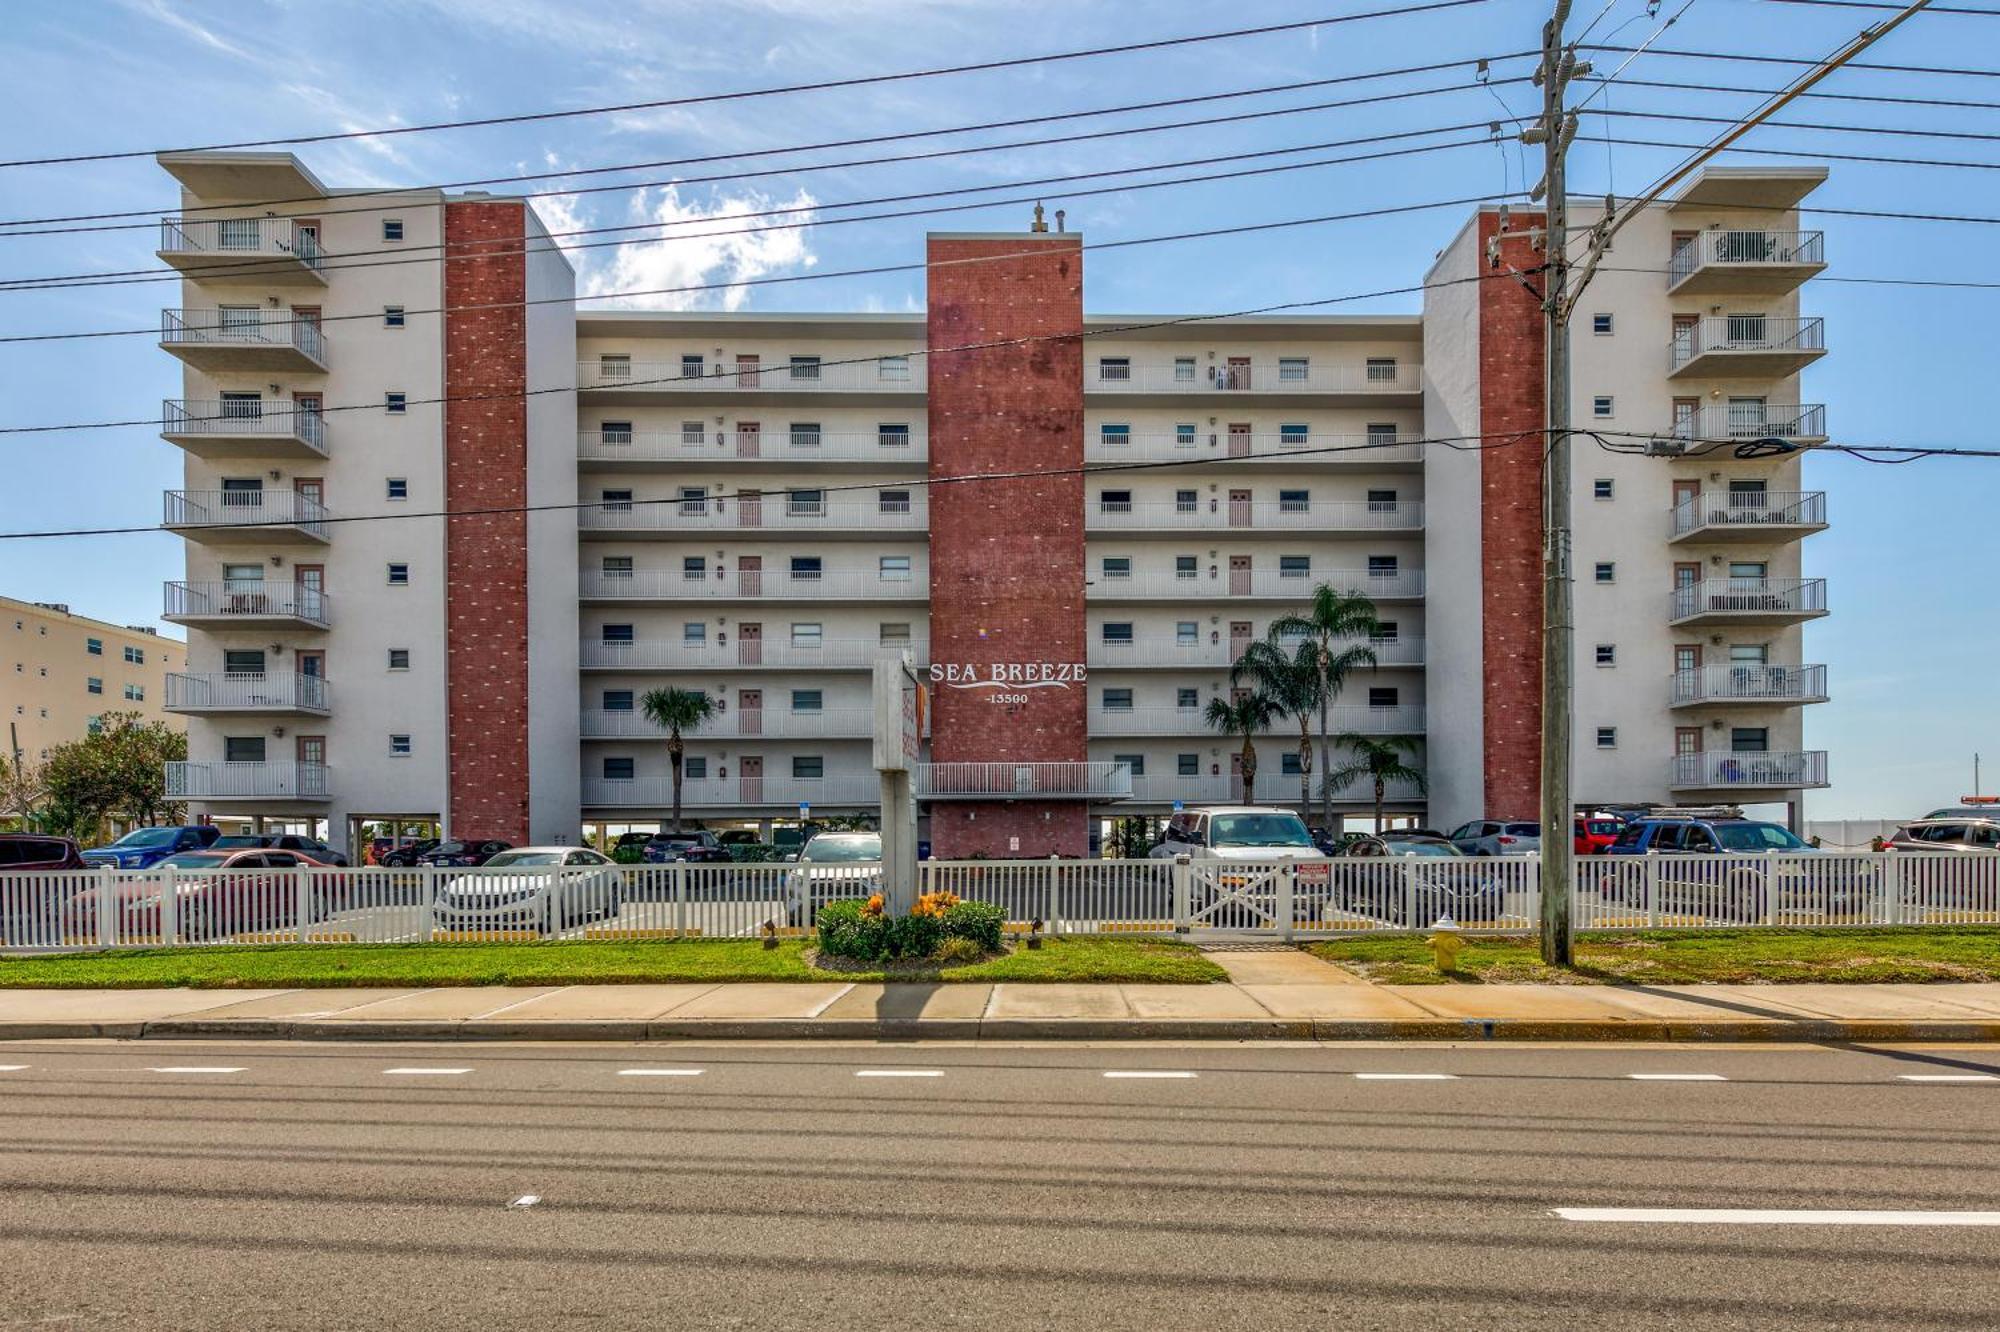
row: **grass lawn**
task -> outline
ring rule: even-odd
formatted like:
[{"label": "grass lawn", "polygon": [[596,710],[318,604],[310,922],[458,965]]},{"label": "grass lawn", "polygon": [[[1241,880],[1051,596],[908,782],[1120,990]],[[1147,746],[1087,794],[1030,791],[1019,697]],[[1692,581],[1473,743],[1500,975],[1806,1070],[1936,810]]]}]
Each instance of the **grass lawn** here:
[{"label": "grass lawn", "polygon": [[1474,983],[1655,984],[1844,982],[1881,983],[2000,980],[2000,928],[1712,931],[1697,934],[1662,932],[1579,936],[1575,972],[1544,967],[1532,938],[1467,938],[1457,975],[1440,975],[1425,940],[1413,937],[1346,939],[1310,944],[1313,954],[1384,984]]},{"label": "grass lawn", "polygon": [[[291,988],[295,987],[613,984],[754,981],[884,980],[880,973],[815,971],[803,961],[804,940],[786,940],[768,950],[759,939],[614,942],[272,945],[0,958],[0,988]],[[1006,957],[919,974],[899,973],[895,980],[943,981],[1208,983],[1226,978],[1222,970],[1189,946],[1162,940],[1078,937],[1047,940],[1038,951],[1018,947]]]}]

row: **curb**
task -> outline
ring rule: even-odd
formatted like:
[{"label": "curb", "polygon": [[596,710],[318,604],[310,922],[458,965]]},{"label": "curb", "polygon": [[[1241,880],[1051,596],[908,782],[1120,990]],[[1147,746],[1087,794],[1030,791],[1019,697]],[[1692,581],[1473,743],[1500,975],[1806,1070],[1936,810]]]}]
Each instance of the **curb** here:
[{"label": "curb", "polygon": [[1011,1041],[1342,1041],[1766,1043],[2000,1043],[2000,1020],[1723,1019],[1696,1021],[1631,1019],[1416,1019],[1252,1020],[1144,1019],[784,1019],[499,1021],[294,1021],[259,1019],[128,1022],[50,1021],[0,1022],[0,1040],[150,1039],[154,1040],[679,1042],[764,1040]]}]

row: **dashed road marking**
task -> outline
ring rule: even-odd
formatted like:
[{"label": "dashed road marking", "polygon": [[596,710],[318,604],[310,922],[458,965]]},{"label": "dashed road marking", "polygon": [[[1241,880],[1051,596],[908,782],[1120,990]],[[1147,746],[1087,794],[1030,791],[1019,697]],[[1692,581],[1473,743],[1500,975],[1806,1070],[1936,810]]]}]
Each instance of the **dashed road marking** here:
[{"label": "dashed road marking", "polygon": [[1585,1208],[1554,1208],[1554,1215],[1564,1220],[1605,1223],[1661,1223],[1737,1225],[1949,1226],[2000,1227],[2000,1211],[1890,1211],[1811,1209],[1789,1210],[1638,1208]]},{"label": "dashed road marking", "polygon": [[943,1076],[943,1070],[897,1069],[885,1069],[883,1070],[856,1070],[854,1076],[859,1077],[888,1077],[935,1078]]},{"label": "dashed road marking", "polygon": [[1192,1071],[1152,1070],[1108,1070],[1103,1072],[1102,1077],[1109,1079],[1193,1079],[1198,1075]]},{"label": "dashed road marking", "polygon": [[508,1207],[513,1208],[528,1208],[536,1206],[541,1200],[540,1195],[527,1194],[518,1197],[509,1202]]},{"label": "dashed road marking", "polygon": [[1904,1074],[1898,1076],[1899,1080],[1921,1083],[1977,1083],[2000,1082],[2000,1076],[1989,1074]]},{"label": "dashed road marking", "polygon": [[238,1066],[162,1066],[149,1068],[148,1071],[166,1074],[231,1074],[246,1071],[244,1067]]},{"label": "dashed road marking", "polygon": [[1353,1076],[1358,1080],[1403,1081],[1432,1081],[1457,1080],[1457,1075],[1445,1073],[1423,1072],[1401,1073],[1397,1072],[1357,1072]]},{"label": "dashed road marking", "polygon": [[468,1067],[393,1067],[382,1071],[386,1075],[423,1076],[451,1076],[468,1074],[474,1070]]},{"label": "dashed road marking", "polygon": [[31,1067],[27,1065],[0,1065],[0,1072],[26,1071]]},{"label": "dashed road marking", "polygon": [[700,1068],[631,1068],[618,1070],[618,1076],[649,1077],[673,1077],[701,1075],[705,1070]]},{"label": "dashed road marking", "polygon": [[1630,1073],[1625,1076],[1630,1080],[1647,1081],[1720,1082],[1728,1081],[1724,1075],[1709,1073]]}]

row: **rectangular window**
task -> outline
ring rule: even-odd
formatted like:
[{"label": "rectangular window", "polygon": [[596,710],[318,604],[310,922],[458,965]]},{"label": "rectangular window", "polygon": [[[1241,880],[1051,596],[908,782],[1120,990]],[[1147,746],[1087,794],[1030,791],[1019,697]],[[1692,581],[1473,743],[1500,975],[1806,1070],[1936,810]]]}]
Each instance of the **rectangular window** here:
[{"label": "rectangular window", "polygon": [[1594,649],[1595,655],[1595,664],[1600,667],[1611,667],[1616,665],[1616,646],[1612,644],[1597,644]]},{"label": "rectangular window", "polygon": [[[86,654],[99,656],[103,655],[103,644],[101,639],[95,638],[86,638]],[[17,630],[20,626],[17,621]]]},{"label": "rectangular window", "polygon": [[1614,325],[1614,319],[1612,314],[1607,312],[1597,312],[1592,315],[1592,330],[1595,335],[1609,335],[1613,333]]},{"label": "rectangular window", "polygon": [[907,383],[911,378],[911,361],[908,355],[882,357],[878,361],[878,381],[883,382]]},{"label": "rectangular window", "polygon": [[1131,445],[1131,428],[1129,423],[1100,423],[1100,445],[1109,448],[1122,448]]},{"label": "rectangular window", "polygon": [[1280,513],[1305,513],[1310,511],[1310,491],[1302,489],[1281,489],[1279,493]]},{"label": "rectangular window", "polygon": [[683,516],[700,516],[707,512],[707,488],[703,486],[684,486],[677,487],[676,494],[679,514]]},{"label": "rectangular window", "polygon": [[1596,727],[1595,736],[1596,747],[1600,749],[1612,749],[1617,747],[1617,728],[1613,726]]},{"label": "rectangular window", "polygon": [[225,419],[259,420],[262,415],[262,395],[254,391],[223,391],[220,396],[221,416]]},{"label": "rectangular window", "polygon": [[86,677],[86,692],[93,695],[101,695],[104,691],[103,680],[99,677]]},{"label": "rectangular window", "polygon": [[1101,564],[1102,577],[1108,580],[1125,580],[1130,578],[1132,573],[1132,562],[1130,557],[1103,557]]},{"label": "rectangular window", "polygon": [[820,489],[800,489],[787,492],[787,515],[793,517],[824,517],[826,512],[825,493]]},{"label": "rectangular window", "polygon": [[1595,418],[1611,418],[1614,414],[1614,398],[1610,395],[1598,395],[1593,398],[1592,412]]},{"label": "rectangular window", "polygon": [[1195,423],[1176,423],[1175,427],[1174,442],[1176,450],[1190,450],[1198,447],[1197,427]]},{"label": "rectangular window", "polygon": [[601,771],[603,779],[609,781],[629,781],[634,779],[635,771],[635,760],[628,756],[607,756],[602,759]]},{"label": "rectangular window", "polygon": [[263,649],[226,649],[224,653],[224,674],[263,677],[266,669],[266,655]]},{"label": "rectangular window", "polygon": [[795,713],[819,713],[823,711],[823,691],[818,689],[793,689],[790,694],[791,711]]},{"label": "rectangular window", "polygon": [[881,580],[902,582],[911,581],[913,576],[912,557],[906,555],[880,556],[878,562],[878,572]]},{"label": "rectangular window", "polygon": [[789,426],[789,440],[791,448],[803,450],[816,450],[821,447],[823,435],[821,424],[816,422],[795,422]]},{"label": "rectangular window", "polygon": [[1615,496],[1615,481],[1611,478],[1596,478],[1593,482],[1593,497],[1597,500],[1612,500]]},{"label": "rectangular window", "polygon": [[1126,357],[1104,357],[1099,359],[1099,382],[1129,382],[1132,377],[1131,360]]},{"label": "rectangular window", "polygon": [[1394,512],[1398,507],[1398,492],[1393,489],[1368,489],[1367,494],[1367,503],[1369,512]]},{"label": "rectangular window", "polygon": [[1191,711],[1199,708],[1199,689],[1194,687],[1179,687],[1176,691],[1176,709],[1182,711]]},{"label": "rectangular window", "polygon": [[706,756],[686,755],[683,762],[684,778],[688,780],[705,780],[708,776],[708,761]]},{"label": "rectangular window", "polygon": [[1280,754],[1280,775],[1290,777],[1299,777],[1300,773],[1300,756],[1296,751],[1286,750]]},{"label": "rectangular window", "polygon": [[883,622],[878,625],[878,644],[885,646],[905,646],[913,643],[911,623],[906,622]]},{"label": "rectangular window", "polygon": [[123,660],[128,664],[143,665],[146,659],[145,650],[140,647],[128,645],[123,648]]},{"label": "rectangular window", "polygon": [[1769,752],[1769,735],[1768,728],[1758,727],[1732,727],[1731,732],[1731,751],[1738,753],[1758,753]]},{"label": "rectangular window", "polygon": [[1173,378],[1176,383],[1193,383],[1196,379],[1196,357],[1175,357],[1173,364]]},{"label": "rectangular window", "polygon": [[1399,572],[1399,557],[1392,555],[1372,555],[1367,558],[1367,572],[1372,577],[1395,577]]},{"label": "rectangular window", "polygon": [[1176,644],[1182,646],[1193,646],[1199,643],[1199,627],[1196,621],[1181,621],[1176,623]]},{"label": "rectangular window", "polygon": [[406,757],[412,754],[412,738],[410,734],[392,733],[389,737],[389,754],[393,757]]},{"label": "rectangular window", "polygon": [[[601,423],[598,428],[599,440],[601,444],[613,446],[627,446],[633,442],[633,424],[629,421],[618,421],[608,420]],[[696,442],[701,442],[698,434]]]},{"label": "rectangular window", "polygon": [[701,648],[707,645],[707,625],[705,621],[686,621],[682,624],[684,647]]},{"label": "rectangular window", "polygon": [[1311,557],[1307,555],[1281,555],[1279,559],[1279,573],[1281,578],[1293,578],[1302,579],[1310,576],[1311,570]]},{"label": "rectangular window", "polygon": [[1114,754],[1113,762],[1126,764],[1131,775],[1136,777],[1145,775],[1145,756],[1141,754]]},{"label": "rectangular window", "polygon": [[1366,381],[1371,384],[1392,384],[1398,381],[1398,363],[1396,358],[1368,358],[1366,362]]},{"label": "rectangular window", "polygon": [[1614,562],[1599,562],[1594,564],[1594,581],[1600,584],[1609,584],[1615,582],[1616,567]]},{"label": "rectangular window", "polygon": [[1193,489],[1180,489],[1175,492],[1175,512],[1179,514],[1192,514],[1197,512],[1199,508],[1199,501],[1198,492]]},{"label": "rectangular window", "polygon": [[1278,362],[1278,377],[1281,382],[1290,382],[1303,383],[1309,379],[1309,359],[1304,357],[1289,358],[1281,357]]},{"label": "rectangular window", "polygon": [[1399,706],[1399,691],[1397,687],[1391,686],[1385,687],[1377,686],[1368,688],[1368,707],[1373,708],[1393,708]]},{"label": "rectangular window", "polygon": [[1106,622],[1101,627],[1101,640],[1107,644],[1131,644],[1134,640],[1134,625],[1130,622]]},{"label": "rectangular window", "polygon": [[392,243],[401,242],[404,238],[404,225],[403,220],[395,218],[384,218],[381,222],[381,237],[383,241]]},{"label": "rectangular window", "polygon": [[[388,648],[387,653],[387,669],[394,671],[406,671],[410,669],[411,655],[409,648]],[[630,626],[617,626],[626,629],[629,634]],[[612,641],[607,637],[606,642]]]},{"label": "rectangular window", "polygon": [[791,556],[788,563],[788,570],[790,578],[797,581],[819,581],[823,572],[823,557]]},{"label": "rectangular window", "polygon": [[1120,712],[1131,711],[1133,706],[1133,691],[1130,687],[1118,688],[1107,687],[1102,692],[1101,710],[1108,712]]},{"label": "rectangular window", "polygon": [[1198,578],[1198,557],[1189,555],[1180,555],[1175,557],[1175,576],[1177,580],[1192,580]]},{"label": "rectangular window", "polygon": [[408,482],[407,478],[387,478],[385,482],[386,499],[393,501],[400,501],[407,500],[409,495]]},{"label": "rectangular window", "polygon": [[705,361],[703,355],[683,353],[680,357],[680,376],[684,379],[702,379],[705,375]]},{"label": "rectangular window", "polygon": [[407,394],[402,392],[386,392],[384,401],[385,411],[390,414],[405,414],[407,407]]},{"label": "rectangular window", "polygon": [[[635,640],[635,630],[633,624],[606,624],[601,627],[601,642],[607,646],[631,646]],[[391,665],[396,665],[392,650]],[[407,652],[403,663],[407,666]]]},{"label": "rectangular window", "polygon": [[799,755],[793,757],[791,761],[792,777],[799,780],[818,780],[824,777],[824,757],[817,755]]},{"label": "rectangular window", "polygon": [[912,510],[911,492],[905,488],[895,490],[883,490],[878,492],[878,508],[882,514],[910,514]]},{"label": "rectangular window", "polygon": [[1399,623],[1392,620],[1387,621],[1378,620],[1375,627],[1371,632],[1369,636],[1371,643],[1381,644],[1397,642],[1399,638]]},{"label": "rectangular window", "polygon": [[911,427],[906,423],[883,423],[878,425],[878,446],[887,449],[907,449],[911,443]]},{"label": "rectangular window", "polygon": [[1763,580],[1767,575],[1767,564],[1760,562],[1743,562],[1739,561],[1728,564],[1728,576],[1732,579],[1746,579]]},{"label": "rectangular window", "polygon": [[1300,447],[1308,445],[1310,441],[1310,426],[1306,423],[1293,422],[1281,424],[1279,428],[1279,441],[1281,446]]},{"label": "rectangular window", "polygon": [[1130,490],[1108,490],[1100,492],[1100,513],[1130,513],[1132,509],[1132,496]]},{"label": "rectangular window", "polygon": [[263,763],[266,759],[266,737],[260,736],[224,737],[224,761],[231,763]]},{"label": "rectangular window", "polygon": [[383,320],[384,326],[390,328],[401,328],[405,326],[405,307],[398,305],[384,306]]},{"label": "rectangular window", "polygon": [[[704,421],[683,421],[680,426],[680,441],[683,447],[702,447],[706,442],[706,430]],[[605,442],[629,442],[630,423],[618,423],[625,426],[627,436],[625,440],[619,441],[608,440]],[[611,423],[607,423],[605,428],[608,432],[611,428]]]},{"label": "rectangular window", "polygon": [[601,561],[601,575],[608,579],[631,579],[634,575],[634,561],[632,556],[602,556]]},{"label": "rectangular window", "polygon": [[408,563],[391,562],[386,567],[387,585],[392,586],[408,586],[410,582],[410,569]]},{"label": "rectangular window", "polygon": [[705,579],[707,575],[707,556],[682,556],[682,575],[684,580],[692,581]]},{"label": "rectangular window", "polygon": [[601,492],[601,510],[608,512],[631,512],[633,505],[633,491],[627,487],[623,489],[606,489]]},{"label": "rectangular window", "polygon": [[1198,776],[1200,771],[1200,758],[1198,753],[1181,753],[1176,755],[1176,768],[1178,776],[1187,777]]},{"label": "rectangular window", "polygon": [[789,378],[795,382],[815,382],[821,379],[821,358],[817,356],[794,355],[789,358]]},{"label": "rectangular window", "polygon": [[822,623],[817,622],[795,622],[790,625],[791,644],[796,648],[818,650],[822,645],[824,640]]},{"label": "rectangular window", "polygon": [[602,709],[607,712],[620,712],[629,713],[635,711],[635,694],[633,690],[626,689],[622,690],[604,690],[601,697]]},{"label": "rectangular window", "polygon": [[145,696],[143,686],[128,683],[124,687],[124,698],[129,701],[143,701]]}]

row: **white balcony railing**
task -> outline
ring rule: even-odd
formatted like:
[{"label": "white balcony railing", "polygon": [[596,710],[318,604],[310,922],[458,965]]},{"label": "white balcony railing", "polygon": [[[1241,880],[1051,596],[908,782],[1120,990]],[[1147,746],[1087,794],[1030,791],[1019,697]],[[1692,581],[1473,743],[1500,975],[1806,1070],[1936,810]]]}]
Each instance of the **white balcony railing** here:
[{"label": "white balcony railing", "polygon": [[277,619],[295,620],[323,627],[330,622],[330,597],[323,590],[295,583],[274,580],[259,582],[168,582],[165,586],[164,619],[238,618],[247,621]]},{"label": "white balcony railing", "polygon": [[672,569],[636,569],[626,575],[585,570],[580,579],[581,596],[601,600],[753,600],[776,601],[862,600],[921,601],[929,598],[928,573],[919,567],[906,575],[884,577],[875,569],[831,568],[815,574],[794,573],[786,569],[751,571],[739,569],[694,578]]},{"label": "white balcony railing", "polygon": [[875,639],[822,638],[812,644],[781,639],[742,638],[740,626],[731,641],[694,644],[669,640],[642,640],[624,644],[585,639],[580,645],[580,666],[592,669],[645,671],[677,669],[730,671],[751,668],[820,670],[869,669],[876,660],[899,660],[907,652],[918,666],[928,663],[928,642],[919,638],[907,643],[882,644]]},{"label": "white balcony railing", "polygon": [[[1088,713],[1088,731],[1093,736],[1126,735],[1218,735],[1205,721],[1203,709],[1151,706],[1111,709],[1096,705]],[[1329,728],[1333,733],[1348,732],[1360,734],[1422,734],[1425,724],[1425,709],[1420,705],[1394,705],[1386,706],[1338,705],[1329,709]],[[1279,718],[1260,729],[1260,734],[1296,735],[1297,722],[1289,718]]]},{"label": "white balcony railing", "polygon": [[929,511],[924,500],[905,491],[903,501],[890,503],[871,496],[839,496],[807,500],[781,492],[749,500],[741,494],[697,500],[672,499],[620,501],[589,505],[579,509],[579,528],[585,532],[748,533],[790,537],[832,532],[925,532]]},{"label": "white balcony railing", "polygon": [[1135,531],[1414,531],[1423,529],[1423,503],[1413,500],[1391,501],[1237,501],[1213,496],[1190,503],[1141,501],[1119,502],[1094,499],[1085,514],[1086,530],[1110,532]]},{"label": "white balcony railing", "polygon": [[1100,568],[1090,572],[1086,592],[1092,600],[1124,600],[1249,598],[1306,602],[1322,582],[1344,592],[1363,592],[1375,600],[1412,599],[1424,596],[1424,573],[1420,570],[1379,573],[1350,569],[1325,569],[1293,574],[1273,569],[1232,570],[1204,568],[1193,576],[1183,576],[1172,570],[1140,570],[1128,575],[1106,575]]},{"label": "white balcony railing", "polygon": [[915,769],[913,785],[918,798],[937,800],[1027,799],[1031,800],[1122,799],[1132,795],[1132,775],[1127,764],[1120,762],[1083,761],[1000,762],[980,761],[954,761],[920,764]]},{"label": "white balcony railing", "polygon": [[[726,778],[688,779],[682,787],[683,808],[689,809],[767,806],[793,808],[805,803],[818,812],[845,807],[880,807],[880,778],[873,772],[837,773],[815,779],[740,774],[740,763],[731,763],[737,772]],[[665,774],[631,779],[583,778],[582,804],[591,807],[640,808],[664,812],[672,806],[671,780]]]},{"label": "white balcony railing", "polygon": [[165,491],[163,525],[170,528],[294,527],[313,537],[324,540],[328,535],[328,510],[315,499],[293,490]]},{"label": "white balcony railing", "polygon": [[1708,316],[1677,330],[1670,344],[1671,368],[1678,369],[1710,353],[1786,353],[1810,355],[1824,351],[1823,320],[1817,317],[1795,318],[1760,315]]},{"label": "white balcony railing", "polygon": [[161,342],[169,348],[219,347],[290,348],[323,368],[325,361],[326,345],[323,331],[317,319],[296,317],[288,308],[244,307],[227,309],[163,310]]},{"label": "white balcony railing", "polygon": [[579,389],[631,390],[699,396],[745,392],[778,393],[923,393],[926,389],[926,357],[910,356],[857,361],[834,358],[844,363],[774,361],[731,364],[636,361],[603,358],[578,362],[577,383]]},{"label": "white balcony railing", "polygon": [[1709,615],[1744,617],[1776,616],[1784,618],[1815,616],[1826,612],[1826,582],[1822,579],[1721,578],[1704,580],[1672,590],[1669,617],[1675,621]]},{"label": "white balcony railing", "polygon": [[[322,272],[323,253],[313,230],[300,229],[295,219],[279,217],[253,217],[194,219],[168,217],[161,220],[158,253],[171,258],[185,256],[225,263],[224,272],[249,277],[270,271],[273,261],[295,262],[317,274]],[[239,270],[231,262],[243,260]]]},{"label": "white balcony railing", "polygon": [[1695,496],[1675,506],[1670,513],[1670,536],[1680,537],[1711,529],[1758,529],[1826,526],[1825,492],[1715,491]]},{"label": "white balcony railing", "polygon": [[325,451],[325,419],[317,408],[301,408],[289,400],[221,401],[164,400],[162,416],[162,435],[192,437],[203,440],[279,438],[300,442],[323,455]]},{"label": "white balcony railing", "polygon": [[[1142,638],[1128,642],[1104,642],[1100,634],[1087,648],[1087,666],[1093,669],[1145,668],[1152,667],[1228,668],[1242,653],[1248,642],[1233,642],[1222,639],[1184,643],[1176,641],[1151,641]],[[1424,662],[1422,638],[1412,636],[1366,643],[1374,651],[1377,667],[1420,666]],[[1358,640],[1340,643],[1338,650],[1362,645]]]},{"label": "white balcony railing", "polygon": [[1823,264],[1823,232],[1816,231],[1712,230],[1698,233],[1693,240],[1677,249],[1671,257],[1667,284],[1670,289],[1678,285],[1704,266],[1819,266]]},{"label": "white balcony railing", "polygon": [[1132,776],[1131,799],[1153,803],[1170,803],[1178,799],[1188,805],[1230,803],[1240,798],[1240,787],[1227,775],[1204,774],[1188,776],[1160,773],[1143,773]]},{"label": "white balcony railing", "polygon": [[1768,703],[1780,705],[1824,701],[1827,697],[1826,666],[1735,663],[1675,672],[1670,679],[1670,703],[1675,706],[1703,703]]},{"label": "white balcony railing", "polygon": [[1750,440],[1773,438],[1790,441],[1826,439],[1825,408],[1820,404],[1795,405],[1746,402],[1699,409],[1675,421],[1671,427],[1674,438],[1692,440]]},{"label": "white balcony railing", "polygon": [[171,673],[166,676],[165,709],[170,712],[327,712],[330,707],[328,685],[323,677],[293,672],[253,673],[220,672],[216,673]]},{"label": "white balcony railing", "polygon": [[1308,394],[1415,394],[1422,390],[1422,366],[1416,363],[1386,360],[1376,364],[1335,364],[1307,360],[1295,363],[1277,358],[1254,360],[1249,365],[1199,364],[1190,359],[1173,362],[1125,362],[1090,357],[1084,368],[1085,394],[1148,393],[1184,393],[1216,396]]},{"label": "white balcony railing", "polygon": [[1182,434],[1104,432],[1100,430],[1086,435],[1085,454],[1087,462],[1204,462],[1220,458],[1238,459],[1246,463],[1272,463],[1284,465],[1335,463],[1364,467],[1422,462],[1423,450],[1420,432],[1378,433],[1255,432],[1235,435],[1206,430]]},{"label": "white balcony railing", "polygon": [[578,434],[578,456],[581,461],[628,463],[696,463],[710,461],[753,460],[783,463],[847,462],[922,463],[927,460],[927,439],[905,431],[836,432],[772,430],[768,433],[712,430],[695,432],[600,428]]},{"label": "white balcony railing", "polygon": [[269,799],[322,800],[329,798],[329,771],[325,764],[287,761],[261,762],[188,762],[169,762],[166,766],[166,796],[172,800],[231,799]]},{"label": "white balcony railing", "polygon": [[1731,789],[1748,788],[1781,790],[1827,786],[1827,753],[1823,751],[1769,752],[1719,751],[1677,755],[1671,760],[1669,786],[1673,789]]},{"label": "white balcony railing", "polygon": [[[812,712],[733,708],[715,716],[685,735],[692,740],[767,738],[860,738],[872,736],[872,711],[866,707],[834,707]],[[585,709],[580,716],[580,733],[584,739],[631,739],[665,743],[666,733],[638,710],[609,711]]]}]

